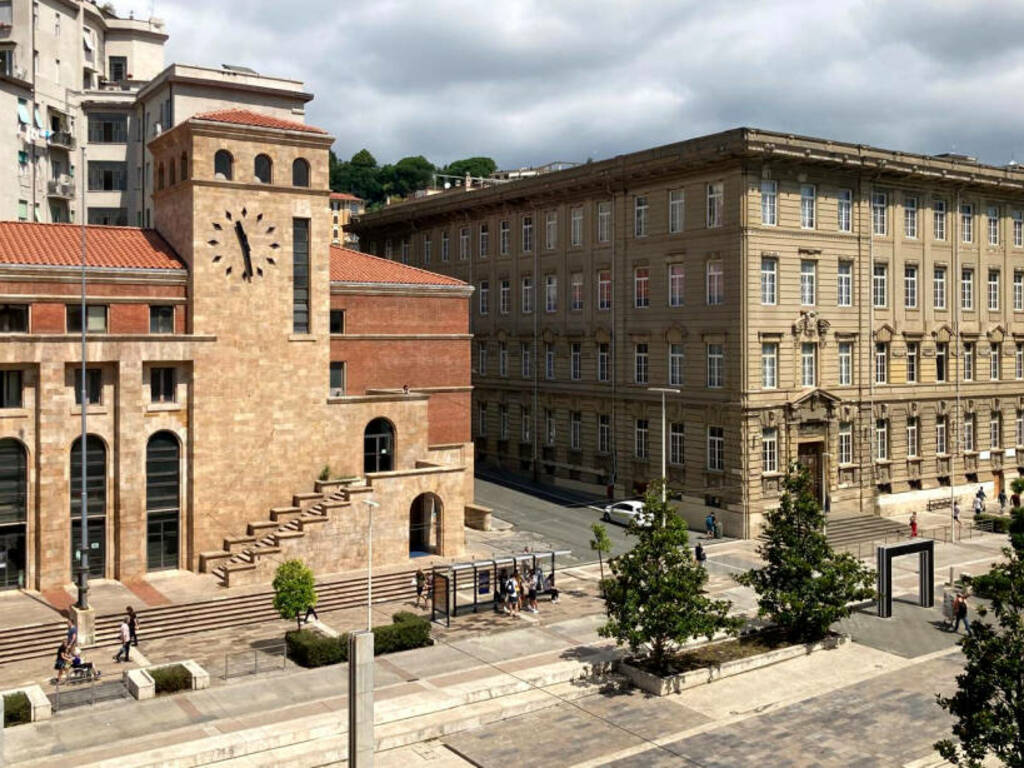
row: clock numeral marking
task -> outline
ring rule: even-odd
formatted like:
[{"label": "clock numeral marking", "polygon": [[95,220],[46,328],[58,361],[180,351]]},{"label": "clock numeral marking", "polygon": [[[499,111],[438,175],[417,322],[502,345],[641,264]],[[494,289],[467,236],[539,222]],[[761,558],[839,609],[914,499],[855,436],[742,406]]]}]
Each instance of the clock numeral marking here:
[{"label": "clock numeral marking", "polygon": [[279,244],[275,242],[276,243],[271,243],[269,247],[273,249],[277,249],[281,247],[280,246]]},{"label": "clock numeral marking", "polygon": [[263,272],[262,268],[258,267],[256,269],[257,275],[261,277],[263,276]]},{"label": "clock numeral marking", "polygon": [[215,246],[219,244],[219,241],[215,239],[208,240],[208,244],[212,246]]},{"label": "clock numeral marking", "polygon": [[245,207],[244,206],[241,210],[241,213],[243,218],[247,216],[247,211]]},{"label": "clock numeral marking", "polygon": [[226,276],[227,275],[230,275],[232,272],[232,267],[230,266],[228,266],[225,271]]},{"label": "clock numeral marking", "polygon": [[219,223],[215,222],[214,221],[212,225],[214,229],[218,231],[222,231],[222,227]]},{"label": "clock numeral marking", "polygon": [[266,234],[272,234],[276,229],[276,227],[272,225],[266,230]]},{"label": "clock numeral marking", "polygon": [[261,213],[257,214],[256,221],[258,222],[262,221],[263,217],[263,215],[264,214]]},{"label": "clock numeral marking", "polygon": [[272,257],[267,256],[269,257],[266,257],[266,261],[270,264],[276,266],[276,260]]},{"label": "clock numeral marking", "polygon": [[232,214],[229,212],[231,211],[225,211],[225,215],[227,219],[227,220],[231,221],[232,219]]},{"label": "clock numeral marking", "polygon": [[222,256],[220,255],[215,255],[213,258],[213,263],[217,263],[222,260]]}]

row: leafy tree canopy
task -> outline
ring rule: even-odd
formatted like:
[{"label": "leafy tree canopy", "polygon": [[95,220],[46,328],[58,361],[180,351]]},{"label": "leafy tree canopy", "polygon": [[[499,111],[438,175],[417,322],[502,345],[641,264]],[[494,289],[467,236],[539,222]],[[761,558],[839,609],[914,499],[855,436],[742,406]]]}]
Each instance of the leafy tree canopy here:
[{"label": "leafy tree canopy", "polygon": [[489,157],[471,157],[450,162],[442,171],[446,174],[460,176],[464,176],[467,174],[473,177],[487,178],[497,170],[497,165],[493,159]]},{"label": "leafy tree canopy", "polygon": [[309,608],[316,605],[317,599],[313,572],[300,560],[294,559],[285,562],[278,566],[272,584],[274,591],[274,606],[281,617],[287,620],[296,619]]}]

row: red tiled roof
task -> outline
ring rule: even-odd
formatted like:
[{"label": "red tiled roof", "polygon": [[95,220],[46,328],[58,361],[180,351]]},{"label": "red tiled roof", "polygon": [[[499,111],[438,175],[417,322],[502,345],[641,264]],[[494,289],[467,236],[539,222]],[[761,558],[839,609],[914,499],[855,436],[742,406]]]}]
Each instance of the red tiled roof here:
[{"label": "red tiled roof", "polygon": [[[184,265],[170,246],[155,230],[114,226],[86,226],[87,266],[100,268],[186,270]],[[49,224],[29,222],[0,221],[0,264],[13,265],[75,266],[81,265],[81,226],[74,224]]]},{"label": "red tiled roof", "polygon": [[327,134],[325,130],[298,122],[286,120],[242,109],[225,109],[193,115],[195,119],[286,130],[299,131],[322,134]]},{"label": "red tiled roof", "polygon": [[331,246],[330,278],[332,282],[371,284],[376,283],[415,285],[461,286],[466,284],[460,280],[421,269],[337,246]]},{"label": "red tiled roof", "polygon": [[330,199],[337,200],[360,201],[361,203],[363,199],[349,193],[335,192],[330,193]]}]

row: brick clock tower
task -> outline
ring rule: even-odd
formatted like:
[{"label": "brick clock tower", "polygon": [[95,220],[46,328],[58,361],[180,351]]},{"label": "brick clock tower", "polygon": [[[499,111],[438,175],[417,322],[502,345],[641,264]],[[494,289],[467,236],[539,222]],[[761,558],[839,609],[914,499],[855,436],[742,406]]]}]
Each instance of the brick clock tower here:
[{"label": "brick clock tower", "polygon": [[321,130],[236,109],[193,117],[152,141],[155,227],[189,266],[189,312],[185,330],[193,337],[182,363],[190,366],[188,409],[182,431],[191,468],[185,529],[187,567],[196,568],[200,551],[220,546],[223,531],[243,526],[264,499],[289,499],[296,488],[307,487],[328,458],[317,425],[317,413],[324,408],[329,384],[330,233],[325,215],[329,193],[328,151],[334,139]]}]

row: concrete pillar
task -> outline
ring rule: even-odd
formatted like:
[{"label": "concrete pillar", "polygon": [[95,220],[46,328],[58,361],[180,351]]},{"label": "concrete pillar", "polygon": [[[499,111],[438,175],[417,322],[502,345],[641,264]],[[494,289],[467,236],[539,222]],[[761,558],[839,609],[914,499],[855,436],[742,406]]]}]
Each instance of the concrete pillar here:
[{"label": "concrete pillar", "polygon": [[5,765],[4,752],[4,730],[3,726],[4,718],[4,701],[3,696],[0,696],[0,768],[1,768]]},{"label": "concrete pillar", "polygon": [[92,608],[81,609],[74,605],[69,609],[76,626],[78,633],[78,644],[83,647],[90,646],[95,643],[95,610]]},{"label": "concrete pillar", "polygon": [[374,749],[374,637],[371,631],[360,631],[349,634],[348,658],[348,768],[372,768]]}]

